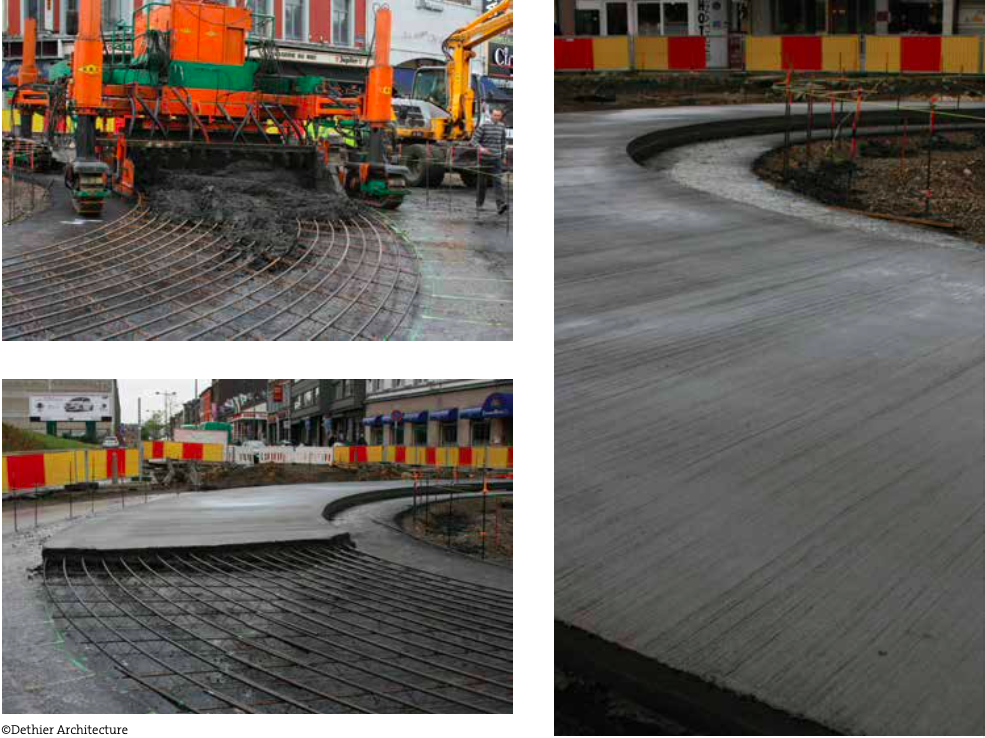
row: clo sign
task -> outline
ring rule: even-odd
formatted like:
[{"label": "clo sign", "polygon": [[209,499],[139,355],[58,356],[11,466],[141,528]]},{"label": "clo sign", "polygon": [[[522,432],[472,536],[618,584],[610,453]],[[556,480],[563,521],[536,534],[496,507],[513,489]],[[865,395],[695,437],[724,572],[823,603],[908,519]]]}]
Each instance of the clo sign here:
[{"label": "clo sign", "polygon": [[493,58],[495,65],[502,67],[508,68],[512,70],[513,66],[513,52],[512,47],[501,46],[494,49]]}]

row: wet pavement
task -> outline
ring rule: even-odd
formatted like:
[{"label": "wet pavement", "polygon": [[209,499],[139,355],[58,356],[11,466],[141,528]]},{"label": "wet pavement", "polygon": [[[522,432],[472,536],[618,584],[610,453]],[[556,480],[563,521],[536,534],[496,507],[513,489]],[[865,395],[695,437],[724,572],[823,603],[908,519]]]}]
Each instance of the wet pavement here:
[{"label": "wet pavement", "polygon": [[[555,116],[555,617],[631,652],[841,732],[857,734],[983,734],[982,685],[985,681],[985,551],[985,462],[985,252],[940,246],[916,232],[908,239],[836,221],[822,223],[789,209],[759,207],[734,186],[727,197],[692,188],[662,165],[644,169],[629,158],[626,145],[647,133],[695,123],[783,113],[778,106],[618,111]],[[586,432],[587,425],[620,429],[614,436]]]},{"label": "wet pavement", "polygon": [[512,259],[513,247],[512,210],[506,215],[497,215],[491,196],[481,211],[475,208],[475,191],[457,184],[457,177],[452,177],[450,185],[437,189],[414,188],[399,210],[388,214],[388,222],[403,233],[421,260],[422,286],[417,308],[411,322],[397,337],[402,340],[512,340],[513,308]]}]

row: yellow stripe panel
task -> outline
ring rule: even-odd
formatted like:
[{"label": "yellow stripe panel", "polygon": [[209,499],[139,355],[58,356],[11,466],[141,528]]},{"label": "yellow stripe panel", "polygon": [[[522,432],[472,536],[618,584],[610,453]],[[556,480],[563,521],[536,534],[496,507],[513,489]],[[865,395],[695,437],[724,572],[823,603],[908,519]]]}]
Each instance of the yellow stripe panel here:
[{"label": "yellow stripe panel", "polygon": [[203,461],[216,462],[220,462],[224,461],[224,448],[222,444],[203,444]]},{"label": "yellow stripe panel", "polygon": [[348,447],[339,447],[334,449],[334,459],[336,463],[345,464],[349,464],[349,459],[350,453]]},{"label": "yellow stripe panel", "polygon": [[[367,463],[381,463],[383,460],[383,452],[384,450],[382,446],[369,446],[367,449]],[[395,452],[392,446],[386,449],[387,453],[387,460],[391,461]]]},{"label": "yellow stripe panel", "polygon": [[490,468],[501,469],[505,469],[509,468],[508,459],[508,448],[504,447],[495,447],[489,449],[490,459]]},{"label": "yellow stripe panel", "polygon": [[164,456],[166,459],[179,460],[183,459],[182,442],[164,441]]},{"label": "yellow stripe panel", "polygon": [[944,72],[962,74],[980,72],[980,64],[982,40],[975,37],[967,37],[943,37],[942,42],[942,68]]},{"label": "yellow stripe panel", "polygon": [[2,469],[3,473],[2,492],[9,492],[9,483],[7,466],[6,459],[5,455],[2,460]]},{"label": "yellow stripe panel", "polygon": [[899,72],[901,65],[901,41],[899,37],[888,37],[866,36],[865,70],[869,73],[882,72]]},{"label": "yellow stripe panel", "polygon": [[747,71],[782,71],[782,38],[777,36],[750,37],[746,38],[745,45],[746,67]]},{"label": "yellow stripe panel", "polygon": [[45,485],[51,487],[68,485],[85,481],[85,451],[68,451],[66,452],[44,453]]},{"label": "yellow stripe panel", "polygon": [[127,449],[125,453],[125,475],[129,478],[134,478],[139,476],[139,453],[137,449]]},{"label": "yellow stripe panel", "polygon": [[822,39],[823,60],[822,65],[824,71],[833,72],[856,72],[861,70],[861,40],[859,36],[829,36]]},{"label": "yellow stripe panel", "polygon": [[640,70],[669,70],[669,45],[667,37],[637,37],[635,41],[635,51],[634,55],[635,67]]},{"label": "yellow stripe panel", "polygon": [[592,47],[595,70],[617,70],[628,69],[630,57],[628,37],[597,37],[592,39]]}]

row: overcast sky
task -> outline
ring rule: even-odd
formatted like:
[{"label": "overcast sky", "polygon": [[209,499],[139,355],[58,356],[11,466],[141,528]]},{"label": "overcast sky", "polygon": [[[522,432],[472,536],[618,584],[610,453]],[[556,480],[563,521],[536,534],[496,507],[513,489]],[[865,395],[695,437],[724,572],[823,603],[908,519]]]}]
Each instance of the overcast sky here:
[{"label": "overcast sky", "polygon": [[[118,379],[118,383],[120,398],[122,423],[137,423],[138,398],[142,398],[143,416],[144,420],[148,419],[153,412],[164,409],[165,396],[156,396],[155,392],[177,392],[171,399],[172,413],[185,402],[195,397],[195,379]],[[199,392],[203,390],[211,383],[211,379],[198,379]]]}]

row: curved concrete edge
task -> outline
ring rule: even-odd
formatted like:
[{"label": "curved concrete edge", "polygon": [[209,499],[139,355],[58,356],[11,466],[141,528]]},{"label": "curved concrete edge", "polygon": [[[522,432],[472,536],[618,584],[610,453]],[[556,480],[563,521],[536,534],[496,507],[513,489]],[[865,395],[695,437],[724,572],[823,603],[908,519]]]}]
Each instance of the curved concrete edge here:
[{"label": "curved concrete edge", "polygon": [[[332,524],[346,529],[355,548],[361,552],[440,577],[492,589],[497,589],[510,596],[513,589],[512,569],[459,553],[417,539],[397,527],[395,520],[411,509],[405,497],[375,501],[357,506],[351,506],[332,520]],[[435,496],[435,501],[448,498]]]},{"label": "curved concrete edge", "polygon": [[788,714],[754,698],[739,694],[663,664],[575,627],[556,620],[554,630],[555,666],[576,675],[602,683],[640,704],[649,707],[707,735],[841,735],[836,732],[807,719]]},{"label": "curved concrete edge", "polygon": [[[766,135],[786,132],[788,124],[792,131],[806,130],[809,120],[807,113],[799,113],[791,116],[789,122],[785,116],[768,116],[748,118],[739,120],[722,120],[674,127],[648,133],[631,140],[626,147],[627,154],[638,164],[642,165],[660,154],[683,146],[738,137]],[[902,124],[906,120],[922,114],[913,110],[897,110],[864,109],[864,128]],[[980,129],[982,125],[964,124],[953,126],[938,124],[938,130],[957,130]],[[973,106],[961,109],[964,114],[985,115],[985,107]],[[815,113],[815,121],[823,120],[823,111]],[[823,131],[823,124],[818,124],[816,131]]]},{"label": "curved concrete edge", "polygon": [[[325,507],[322,514],[325,519],[330,522],[343,513],[351,508],[380,501],[411,497],[418,492],[417,488],[412,486],[396,489],[377,490],[360,493],[329,502]],[[458,489],[465,493],[482,490],[482,483],[459,483],[454,485],[457,493]],[[512,482],[488,482],[489,489],[512,489]],[[428,488],[434,490],[432,494],[436,496],[442,494],[440,489]]]}]

